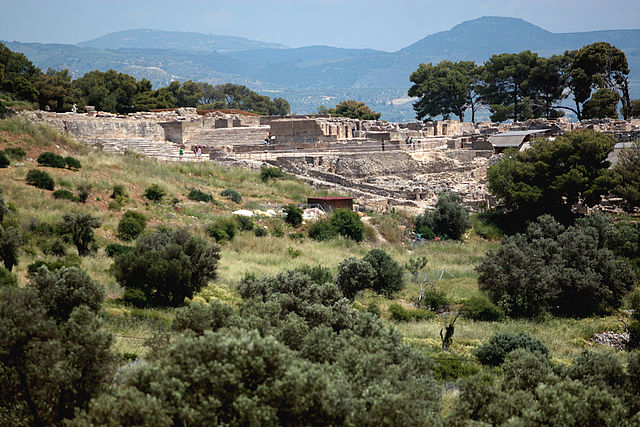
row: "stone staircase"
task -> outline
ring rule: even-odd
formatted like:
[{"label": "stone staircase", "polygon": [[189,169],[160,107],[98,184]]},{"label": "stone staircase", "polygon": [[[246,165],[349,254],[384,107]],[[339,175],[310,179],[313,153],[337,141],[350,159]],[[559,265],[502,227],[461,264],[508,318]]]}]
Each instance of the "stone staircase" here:
[{"label": "stone staircase", "polygon": [[210,129],[199,131],[184,138],[186,146],[195,145],[211,146],[235,144],[262,144],[270,131],[270,126],[260,126],[256,127],[246,127],[224,128]]},{"label": "stone staircase", "polygon": [[182,157],[179,154],[180,145],[167,141],[161,141],[142,138],[128,138],[106,139],[102,138],[100,139],[85,139],[84,141],[90,145],[101,149],[106,152],[119,153],[124,154],[125,151],[133,151],[143,156],[168,161],[205,161],[209,160],[209,155],[204,155],[198,158],[191,150],[184,149]]}]

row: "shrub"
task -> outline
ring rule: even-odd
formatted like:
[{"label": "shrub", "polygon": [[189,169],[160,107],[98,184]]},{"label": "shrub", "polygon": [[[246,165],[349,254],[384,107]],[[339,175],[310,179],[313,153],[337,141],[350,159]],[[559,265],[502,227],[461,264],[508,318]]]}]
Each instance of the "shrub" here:
[{"label": "shrub", "polygon": [[268,233],[267,229],[261,226],[257,226],[259,227],[255,227],[253,231],[254,231],[254,235],[257,237],[263,237],[267,235]]},{"label": "shrub", "polygon": [[447,297],[445,292],[439,291],[431,288],[424,291],[423,298],[420,303],[420,306],[427,308],[432,311],[437,312],[444,311],[448,309],[450,303]]},{"label": "shrub", "polygon": [[343,236],[359,242],[363,240],[364,225],[359,215],[355,212],[349,209],[336,209],[330,217],[330,222],[338,233]]},{"label": "shrub", "polygon": [[337,231],[329,219],[323,219],[312,223],[309,227],[308,233],[309,237],[315,240],[320,241],[329,240],[333,238],[337,237],[338,233]]},{"label": "shrub", "polygon": [[303,210],[292,204],[286,205],[283,209],[285,215],[284,220],[286,223],[294,227],[297,227],[301,225],[303,220],[302,211]]},{"label": "shrub", "polygon": [[392,303],[389,307],[392,319],[398,321],[404,322],[426,320],[435,317],[434,313],[427,310],[416,309],[408,310],[396,303]]},{"label": "shrub", "polygon": [[67,251],[67,247],[64,241],[60,238],[56,238],[51,241],[47,243],[47,245],[43,248],[43,252],[48,255],[61,256],[65,256]]},{"label": "shrub", "polygon": [[242,197],[238,191],[231,189],[224,189],[220,194],[221,196],[226,198],[234,202],[235,203],[240,204],[242,201]]},{"label": "shrub", "polygon": [[4,226],[0,225],[0,258],[3,262],[4,266],[7,270],[12,271],[13,266],[18,264],[18,257],[20,249],[24,242],[19,230],[12,226]]},{"label": "shrub", "polygon": [[58,270],[65,267],[69,268],[74,267],[79,268],[81,261],[77,256],[68,256],[64,259],[59,259],[52,261],[37,260],[27,266],[27,271],[30,276],[36,274],[40,267],[45,266],[49,271],[53,271]]},{"label": "shrub", "polygon": [[206,231],[209,236],[219,243],[227,241],[231,241],[235,236],[237,228],[236,221],[231,218],[219,218],[213,222],[206,227]]},{"label": "shrub", "polygon": [[267,182],[271,179],[275,179],[284,177],[284,173],[283,173],[282,169],[281,169],[277,167],[273,167],[263,166],[261,169],[260,174],[260,178],[263,182]]},{"label": "shrub", "polygon": [[4,267],[0,266],[0,289],[3,287],[16,287],[17,285],[17,277]]},{"label": "shrub", "polygon": [[301,231],[299,232],[293,232],[289,234],[289,238],[295,240],[300,240],[304,239],[305,235],[305,233]]},{"label": "shrub", "polygon": [[53,192],[52,195],[55,199],[60,199],[72,201],[78,201],[79,199],[70,191],[66,189],[58,189]]},{"label": "shrub", "polygon": [[78,194],[78,198],[81,203],[86,203],[87,200],[90,194],[91,188],[91,184],[85,183],[81,183],[77,185]]},{"label": "shrub", "polygon": [[509,353],[517,349],[524,349],[533,353],[538,353],[548,358],[549,353],[547,347],[539,340],[524,333],[515,334],[505,333],[500,333],[492,336],[489,340],[474,351],[474,354],[483,365],[498,366],[502,364]]},{"label": "shrub", "polygon": [[142,213],[130,210],[125,212],[118,225],[117,232],[117,237],[124,241],[130,241],[135,239],[143,232],[146,227],[147,221],[146,217]]},{"label": "shrub", "polygon": [[193,303],[186,307],[180,308],[176,311],[176,315],[172,323],[172,329],[181,332],[190,331],[197,335],[203,335],[205,331],[216,331],[222,327],[227,326],[229,318],[234,315],[234,310],[228,305],[217,300],[213,300],[207,304]]},{"label": "shrub", "polygon": [[0,100],[0,119],[4,119],[6,116],[6,108],[2,100]]},{"label": "shrub", "polygon": [[504,310],[494,304],[484,295],[474,295],[466,301],[460,310],[460,314],[466,318],[478,321],[500,321],[504,319],[505,315]]},{"label": "shrub", "polygon": [[367,253],[363,259],[371,265],[375,272],[375,277],[371,288],[377,293],[387,296],[391,296],[404,288],[403,268],[384,251],[380,249],[373,249]]},{"label": "shrub", "polygon": [[38,188],[43,189],[50,190],[54,190],[54,181],[52,177],[46,172],[35,169],[31,169],[27,174],[26,179],[27,184],[32,185]]},{"label": "shrub", "polygon": [[1,151],[0,152],[0,168],[6,168],[10,165],[10,161],[6,155],[5,152]]},{"label": "shrub", "polygon": [[132,252],[134,249],[134,247],[120,244],[118,243],[109,243],[105,248],[106,255],[112,258],[120,255]]},{"label": "shrub", "polygon": [[472,226],[467,210],[461,205],[462,199],[458,194],[448,191],[441,191],[438,195],[438,200],[433,211],[427,210],[422,214],[417,216],[414,222],[415,231],[427,238],[431,238],[430,234],[432,232],[441,237],[457,240],[460,240],[465,230]]},{"label": "shrub", "polygon": [[305,264],[298,267],[293,271],[296,271],[306,275],[311,279],[313,283],[319,284],[332,283],[333,281],[333,275],[330,269],[319,265],[312,266]]},{"label": "shrub", "polygon": [[278,223],[272,223],[270,230],[271,234],[275,237],[283,237],[285,233],[283,227]]},{"label": "shrub", "polygon": [[551,311],[558,314],[582,316],[605,312],[609,308],[619,308],[624,296],[634,285],[635,277],[627,262],[615,257],[613,252],[601,246],[596,228],[579,224],[566,230],[549,215],[545,215],[529,225],[526,233],[504,238],[497,251],[489,251],[478,268],[479,276],[478,282],[481,290],[486,291],[490,299],[513,317],[533,317],[545,311]]},{"label": "shrub", "polygon": [[9,147],[5,149],[5,151],[6,155],[10,158],[18,161],[23,160],[26,156],[26,152],[23,148],[19,147]]},{"label": "shrub", "polygon": [[252,218],[247,216],[239,215],[234,215],[235,220],[238,224],[239,229],[242,231],[249,231],[253,230],[254,226],[254,223]]},{"label": "shrub", "polygon": [[80,169],[81,165],[80,161],[73,157],[69,156],[68,156],[64,158],[64,159],[66,166],[70,169]]},{"label": "shrub", "polygon": [[120,184],[114,184],[112,189],[112,193],[110,197],[113,199],[122,198],[126,198],[127,196],[126,190],[124,185]]},{"label": "shrub", "polygon": [[94,242],[95,238],[93,229],[100,227],[101,223],[99,219],[91,214],[83,213],[67,213],[63,215],[60,227],[62,234],[69,234],[73,242],[77,249],[80,256],[85,256],[89,254],[90,250],[89,246]]},{"label": "shrub", "polygon": [[83,305],[87,306],[95,315],[100,308],[105,295],[103,286],[94,280],[82,269],[63,267],[54,271],[50,271],[45,267],[40,267],[31,278],[29,286],[37,291],[47,310],[47,314],[59,322],[67,320],[74,308]]},{"label": "shrub", "polygon": [[63,156],[50,152],[43,152],[38,156],[37,161],[40,165],[58,168],[65,168],[66,164],[65,158]]},{"label": "shrub", "polygon": [[221,249],[216,245],[211,245],[199,237],[191,236],[186,229],[177,230],[161,229],[137,239],[134,251],[116,257],[113,265],[114,277],[125,289],[125,299],[139,306],[167,306],[178,307],[183,304],[185,298],[191,298],[207,284],[209,280],[215,279]]},{"label": "shrub", "polygon": [[336,284],[346,298],[354,299],[358,292],[365,289],[372,288],[376,273],[372,266],[368,262],[354,258],[345,258],[338,266],[338,271],[336,279]]},{"label": "shrub", "polygon": [[163,199],[166,194],[166,191],[156,184],[154,184],[147,188],[143,194],[144,197],[151,201],[158,202],[158,203]]},{"label": "shrub", "polygon": [[211,202],[213,201],[213,196],[198,189],[193,189],[189,191],[188,197],[189,199],[194,201]]},{"label": "shrub", "polygon": [[302,253],[301,249],[293,248],[295,247],[288,247],[287,250],[288,255],[292,258],[296,258],[302,255]]}]

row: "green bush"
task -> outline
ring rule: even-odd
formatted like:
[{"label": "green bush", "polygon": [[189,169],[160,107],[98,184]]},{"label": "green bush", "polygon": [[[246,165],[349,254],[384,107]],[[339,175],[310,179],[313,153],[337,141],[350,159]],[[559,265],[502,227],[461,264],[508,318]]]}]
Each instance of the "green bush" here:
[{"label": "green bush", "polygon": [[503,237],[503,233],[499,226],[491,220],[491,215],[486,213],[481,213],[476,216],[473,220],[473,229],[476,234],[484,239],[498,241]]},{"label": "green bush", "polygon": [[8,270],[2,266],[0,266],[0,289],[3,287],[16,287],[17,285],[17,277],[14,275]]},{"label": "green bush", "polygon": [[404,279],[402,267],[394,260],[382,249],[373,249],[364,256],[363,260],[369,263],[375,271],[375,276],[372,284],[372,288],[375,292],[389,297],[404,288]]},{"label": "green bush", "polygon": [[305,233],[301,231],[299,232],[293,232],[289,234],[289,238],[295,240],[301,240],[305,238]]},{"label": "green bush", "polygon": [[35,169],[31,169],[27,174],[26,179],[27,184],[35,186],[35,187],[47,190],[54,190],[54,181],[52,177],[46,172]]},{"label": "green bush", "polygon": [[337,231],[329,219],[322,219],[312,223],[309,227],[308,232],[309,237],[315,240],[320,241],[329,240],[338,236],[338,232]]},{"label": "green bush", "polygon": [[37,161],[40,165],[58,168],[66,168],[66,162],[64,157],[60,155],[56,154],[52,152],[43,152],[38,156]]},{"label": "green bush", "polygon": [[120,244],[118,243],[109,243],[105,248],[106,255],[112,258],[120,255],[132,252],[134,249],[134,247]]},{"label": "green bush", "polygon": [[474,295],[466,301],[460,311],[461,315],[466,318],[478,321],[490,321],[490,322],[503,320],[505,316],[504,310],[499,307],[490,301],[489,298],[484,295]]},{"label": "green bush", "polygon": [[0,100],[0,119],[4,119],[6,116],[6,108],[2,100]]},{"label": "green bush", "polygon": [[87,200],[90,194],[91,188],[91,184],[87,183],[81,183],[77,185],[78,194],[78,198],[81,203],[86,203]]},{"label": "green bush", "polygon": [[220,194],[221,196],[226,198],[234,202],[235,203],[240,204],[242,201],[242,197],[239,192],[233,189],[224,189]]},{"label": "green bush", "polygon": [[252,218],[247,216],[239,215],[234,215],[235,220],[238,224],[239,229],[242,231],[250,231],[254,229],[254,223]]},{"label": "green bush", "polygon": [[258,227],[254,227],[253,232],[254,230],[254,235],[257,237],[263,237],[267,235],[268,233],[267,229],[261,226],[256,226]]},{"label": "green bush", "polygon": [[618,258],[602,244],[597,228],[580,224],[566,229],[549,215],[543,215],[528,226],[526,234],[504,237],[497,251],[489,251],[477,268],[479,288],[487,293],[491,300],[505,310],[508,315],[514,317],[534,317],[545,311],[572,316],[587,316],[620,307],[624,295],[634,287],[635,277],[628,263]]},{"label": "green bush", "polygon": [[156,184],[154,184],[147,188],[143,194],[144,197],[151,201],[157,202],[159,203],[165,197],[166,193],[166,191]]},{"label": "green bush", "polygon": [[70,191],[66,189],[58,189],[53,192],[52,195],[55,199],[60,199],[72,201],[79,201],[79,199]]},{"label": "green bush", "polygon": [[535,353],[548,357],[549,352],[546,346],[539,340],[524,333],[515,334],[505,333],[500,333],[492,336],[489,340],[474,351],[474,354],[483,365],[498,366],[502,364],[509,353],[517,349],[524,349],[530,352]]},{"label": "green bush", "polygon": [[433,372],[435,378],[439,381],[450,383],[450,382],[454,382],[460,378],[469,377],[478,373],[479,372],[479,368],[477,364],[463,359],[457,359],[449,356],[448,353],[445,353],[447,356],[441,358],[437,357],[433,358],[434,365]]},{"label": "green bush", "polygon": [[427,210],[415,218],[414,224],[414,228],[417,233],[422,234],[424,238],[429,238],[430,231],[443,238],[447,238],[455,240],[460,240],[465,230],[472,226],[467,210],[461,205],[462,199],[458,194],[448,191],[441,191],[438,195],[438,200],[433,211]]},{"label": "green bush", "polygon": [[105,296],[104,286],[92,279],[84,270],[73,267],[63,267],[50,272],[47,268],[40,267],[31,277],[29,286],[38,292],[47,310],[48,315],[59,321],[63,321],[69,318],[74,308],[83,305],[87,306],[95,315],[100,308]]},{"label": "green bush", "polygon": [[70,169],[80,169],[81,165],[80,161],[73,157],[69,156],[68,156],[64,158],[66,166]]},{"label": "green bush", "polygon": [[27,271],[29,275],[33,275],[37,272],[40,267],[45,266],[49,271],[53,271],[58,270],[62,268],[80,267],[81,261],[78,256],[69,256],[64,259],[58,259],[54,261],[37,260],[27,266]]},{"label": "green bush", "polygon": [[18,161],[23,160],[26,156],[26,152],[23,148],[19,147],[9,147],[5,149],[5,151],[6,155],[10,158]]},{"label": "green bush", "polygon": [[63,216],[60,228],[62,234],[68,234],[76,247],[80,256],[85,256],[89,254],[91,250],[90,246],[95,240],[94,232],[93,229],[100,227],[101,223],[99,219],[91,214],[85,213],[66,213]]},{"label": "green bush", "polygon": [[333,281],[333,275],[330,269],[326,267],[319,265],[312,266],[305,264],[296,268],[294,271],[299,272],[306,275],[311,279],[313,283],[319,284],[332,283]]},{"label": "green bush", "polygon": [[213,201],[213,196],[198,189],[193,189],[189,191],[188,197],[189,199],[194,201],[211,202]]},{"label": "green bush", "polygon": [[23,238],[18,228],[11,226],[4,226],[0,225],[0,258],[3,262],[4,265],[7,270],[12,271],[13,266],[18,264],[19,260],[18,255],[19,257],[20,248],[24,242]]},{"label": "green bush", "polygon": [[0,151],[0,168],[6,168],[10,165],[10,161],[5,153],[6,152]]},{"label": "green bush", "polygon": [[392,319],[400,322],[417,321],[426,320],[435,317],[435,313],[427,310],[416,309],[408,310],[396,303],[392,303],[389,307]]},{"label": "green bush", "polygon": [[172,323],[172,329],[181,332],[189,331],[197,335],[203,335],[206,330],[214,332],[221,328],[228,325],[228,319],[234,315],[234,310],[228,305],[217,300],[213,300],[206,304],[193,303],[186,307],[180,308],[176,311],[176,315]]},{"label": "green bush", "polygon": [[124,198],[128,197],[128,196],[126,192],[125,186],[121,184],[114,184],[112,189],[112,193],[110,197],[113,199]]},{"label": "green bush", "polygon": [[277,167],[273,167],[263,166],[261,169],[260,174],[260,178],[263,182],[267,182],[271,179],[275,179],[284,177],[284,173],[281,169]]},{"label": "green bush", "polygon": [[363,240],[364,225],[359,215],[355,212],[349,209],[336,209],[330,217],[330,221],[337,233],[343,236],[359,242]]},{"label": "green bush", "polygon": [[346,298],[354,299],[359,291],[372,288],[376,273],[372,266],[368,262],[354,258],[345,258],[338,266],[338,271],[335,282],[338,287]]},{"label": "green bush", "polygon": [[43,249],[43,252],[48,255],[59,256],[65,256],[67,252],[67,246],[64,241],[60,238],[55,238],[47,243]]},{"label": "green bush", "polygon": [[419,305],[428,309],[435,312],[440,312],[448,310],[450,302],[445,292],[429,288],[424,292],[423,297]]},{"label": "green bush", "polygon": [[227,241],[231,241],[235,236],[237,228],[237,222],[231,218],[219,218],[213,222],[206,227],[206,231],[209,236],[219,243]]},{"label": "green bush", "polygon": [[160,229],[137,239],[134,251],[116,257],[113,266],[114,275],[119,284],[125,288],[124,299],[139,306],[167,306],[178,307],[183,305],[185,298],[191,298],[211,280],[215,279],[220,253],[219,247],[195,236],[191,236],[187,230],[183,229],[173,231],[168,229]]},{"label": "green bush", "polygon": [[118,224],[117,233],[118,238],[124,241],[130,241],[135,239],[146,229],[147,219],[142,213],[130,210],[125,212]]},{"label": "green bush", "polygon": [[302,209],[298,208],[296,205],[290,204],[291,205],[286,205],[283,209],[285,215],[284,220],[286,223],[294,227],[297,227],[301,225],[303,221],[302,213]]}]

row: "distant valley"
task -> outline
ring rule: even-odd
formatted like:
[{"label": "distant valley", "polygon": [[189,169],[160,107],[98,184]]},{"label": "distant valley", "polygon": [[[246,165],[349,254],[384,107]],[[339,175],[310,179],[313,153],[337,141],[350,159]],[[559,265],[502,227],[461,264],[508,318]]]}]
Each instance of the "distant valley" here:
[{"label": "distant valley", "polygon": [[493,54],[519,52],[527,49],[546,57],[598,41],[607,41],[625,52],[631,69],[631,94],[634,99],[640,97],[640,82],[634,81],[634,76],[640,72],[640,30],[619,30],[573,33],[552,33],[521,19],[501,17],[484,17],[461,23],[450,30],[432,34],[413,44],[395,52],[387,52],[370,49],[346,49],[324,46],[294,48],[236,37],[141,29],[111,33],[99,38],[74,45],[4,42],[11,50],[23,53],[40,68],[69,69],[75,78],[91,70],[115,70],[150,80],[155,88],[168,85],[171,80],[193,80],[216,84],[229,82],[245,85],[263,94],[287,98],[295,113],[313,113],[321,104],[330,107],[349,97],[362,101],[391,121],[410,121],[414,119],[412,105],[406,94],[410,86],[409,75],[423,62],[472,60],[481,63]]}]

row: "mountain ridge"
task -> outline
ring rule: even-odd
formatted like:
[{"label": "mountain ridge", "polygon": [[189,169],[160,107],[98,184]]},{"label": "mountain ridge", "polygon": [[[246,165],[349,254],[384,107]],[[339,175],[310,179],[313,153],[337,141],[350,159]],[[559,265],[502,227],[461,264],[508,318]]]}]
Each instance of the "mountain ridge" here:
[{"label": "mountain ridge", "polygon": [[[213,38],[220,42],[222,36],[152,30],[113,33],[76,45],[6,42],[9,48],[23,53],[41,68],[69,68],[74,78],[94,69],[105,70],[112,68],[130,74],[139,79],[148,78],[155,87],[165,86],[172,80],[195,80],[216,84],[229,82],[246,85],[257,91],[288,94],[294,112],[311,114],[320,105],[339,103],[342,97],[351,97],[365,102],[389,120],[411,120],[414,115],[410,103],[398,103],[393,101],[405,96],[410,85],[409,76],[421,63],[468,60],[482,63],[494,54],[530,50],[544,56],[562,53],[596,41],[607,41],[625,52],[631,69],[632,97],[640,97],[640,84],[634,81],[634,71],[640,73],[640,29],[602,30],[587,32],[553,33],[520,18],[498,17],[483,17],[459,23],[450,30],[431,34],[393,53],[372,49],[350,49],[319,45],[292,48],[228,36],[227,45],[213,43]],[[132,38],[122,41],[131,34],[168,37],[174,42],[161,44],[155,39],[144,40]],[[178,36],[186,37],[183,43],[176,42]]]}]

